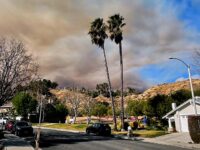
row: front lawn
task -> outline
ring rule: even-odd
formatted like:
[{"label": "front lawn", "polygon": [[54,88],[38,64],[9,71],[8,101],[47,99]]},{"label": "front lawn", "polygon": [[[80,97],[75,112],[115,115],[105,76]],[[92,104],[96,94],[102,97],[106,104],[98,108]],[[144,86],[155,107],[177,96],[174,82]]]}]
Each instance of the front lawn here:
[{"label": "front lawn", "polygon": [[[162,130],[134,130],[133,132],[133,136],[138,137],[152,138],[155,137],[167,134],[167,132]],[[127,131],[119,132],[113,131],[113,134],[118,135],[127,135]]]},{"label": "front lawn", "polygon": [[[87,124],[72,124],[56,123],[41,123],[41,127],[53,128],[58,129],[64,129],[68,130],[81,131],[81,132],[85,131],[85,130],[87,126]],[[167,134],[167,132],[162,130],[147,130],[143,129],[145,130],[135,130],[133,131],[133,135],[136,137],[142,137],[151,138]],[[118,131],[113,131],[112,134],[117,135],[127,135],[127,131],[122,131],[124,132]],[[34,124],[34,126],[37,126],[37,124]]]},{"label": "front lawn", "polygon": [[[41,127],[53,128],[58,129],[74,130],[77,131],[85,131],[85,130],[87,126],[87,124],[72,124],[58,123],[41,123]],[[36,126],[38,125],[36,124],[35,124]]]}]

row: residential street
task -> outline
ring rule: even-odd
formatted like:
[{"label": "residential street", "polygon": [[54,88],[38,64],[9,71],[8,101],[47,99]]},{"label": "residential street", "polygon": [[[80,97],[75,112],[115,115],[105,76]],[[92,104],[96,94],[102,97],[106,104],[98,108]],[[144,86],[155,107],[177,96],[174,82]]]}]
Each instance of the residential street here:
[{"label": "residential street", "polygon": [[[42,129],[42,133],[40,147],[44,150],[53,150],[57,149],[62,150],[80,150],[108,150],[106,149],[113,150],[148,150],[177,150],[185,150],[187,149],[176,147],[163,145],[155,144],[139,141],[126,140],[118,139],[111,137],[106,137],[91,135],[87,135],[84,133],[75,133],[63,131],[59,131],[53,130]],[[33,139],[29,138],[24,138],[28,141],[33,144],[35,144],[34,143]]]}]

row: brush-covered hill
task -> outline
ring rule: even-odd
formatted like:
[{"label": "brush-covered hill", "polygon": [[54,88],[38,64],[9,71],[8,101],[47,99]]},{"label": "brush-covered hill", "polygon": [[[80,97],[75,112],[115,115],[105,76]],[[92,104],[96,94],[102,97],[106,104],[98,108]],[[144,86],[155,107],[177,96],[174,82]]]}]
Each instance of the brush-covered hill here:
[{"label": "brush-covered hill", "polygon": [[[159,85],[154,86],[148,89],[141,94],[135,95],[131,95],[126,97],[129,98],[139,100],[145,100],[149,98],[153,97],[159,94],[164,95],[169,95],[179,90],[183,90],[182,89],[186,90],[190,90],[190,85],[189,80],[184,80],[186,81],[180,81],[172,83],[167,83]],[[195,90],[200,89],[200,80],[198,79],[193,79],[192,81],[194,91]]]},{"label": "brush-covered hill", "polygon": [[[172,83],[167,83],[154,86],[148,89],[142,93],[140,94],[135,94],[129,95],[125,97],[125,101],[130,99],[135,100],[148,100],[148,99],[153,97],[159,94],[165,95],[169,95],[177,91],[182,89],[189,90],[190,90],[190,87],[189,80],[184,80],[186,81],[180,81]],[[55,89],[50,91],[60,100],[64,98],[67,93],[68,95],[71,91],[64,89]],[[192,82],[194,90],[200,89],[200,80],[198,79],[193,79]],[[101,95],[95,98],[96,101],[106,102],[110,103],[110,99],[105,97]],[[120,97],[116,97],[115,99],[117,102],[118,104],[120,101]]]}]

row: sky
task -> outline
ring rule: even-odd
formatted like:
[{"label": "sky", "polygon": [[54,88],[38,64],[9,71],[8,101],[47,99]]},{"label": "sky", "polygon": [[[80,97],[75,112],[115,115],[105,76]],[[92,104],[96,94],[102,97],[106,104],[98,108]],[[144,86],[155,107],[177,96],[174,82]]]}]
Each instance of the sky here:
[{"label": "sky", "polygon": [[[92,44],[88,32],[91,22],[96,18],[102,18],[106,21],[108,17],[119,12],[125,19],[126,25],[123,29],[123,39],[122,43],[124,66],[124,77],[125,87],[129,86],[141,90],[159,84],[184,80],[188,78],[187,69],[182,63],[175,60],[169,60],[168,57],[176,57],[181,59],[191,66],[191,71],[193,78],[199,78],[199,73],[194,61],[195,51],[200,50],[200,1],[198,0],[116,0],[36,0],[0,0],[0,35],[18,39],[24,42],[28,50],[33,56],[40,66],[39,71],[40,77],[48,79],[58,82],[61,87],[68,87],[73,85],[82,86],[89,88],[95,88],[96,84],[100,83],[107,82],[103,54],[102,50],[95,45]],[[118,45],[107,39],[105,42],[105,48],[107,56],[112,85],[115,89],[120,87],[120,75],[119,54]]]}]

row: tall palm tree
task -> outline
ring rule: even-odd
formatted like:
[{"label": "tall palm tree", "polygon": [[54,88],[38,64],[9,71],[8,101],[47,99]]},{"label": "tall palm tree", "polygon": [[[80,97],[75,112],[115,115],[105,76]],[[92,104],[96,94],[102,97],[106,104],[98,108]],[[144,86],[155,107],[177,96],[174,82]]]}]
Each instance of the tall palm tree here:
[{"label": "tall palm tree", "polygon": [[91,24],[90,29],[88,34],[92,37],[91,38],[92,44],[94,44],[100,47],[101,49],[102,47],[104,58],[105,63],[107,78],[109,86],[109,93],[112,103],[113,118],[114,126],[114,130],[117,130],[116,115],[115,108],[114,99],[112,95],[112,88],[110,79],[108,66],[107,61],[104,45],[104,42],[106,38],[108,38],[107,34],[106,33],[106,28],[107,30],[105,23],[104,23],[102,18],[98,18],[94,20]]},{"label": "tall palm tree", "polygon": [[124,82],[123,84],[123,64],[122,47],[122,42],[123,38],[122,33],[123,32],[122,27],[126,24],[123,22],[124,18],[119,14],[115,14],[115,15],[109,17],[108,24],[108,29],[110,33],[110,39],[115,41],[116,44],[119,44],[120,63],[121,75],[121,126],[123,131],[124,127],[124,106],[123,91],[124,87],[123,86]]}]

